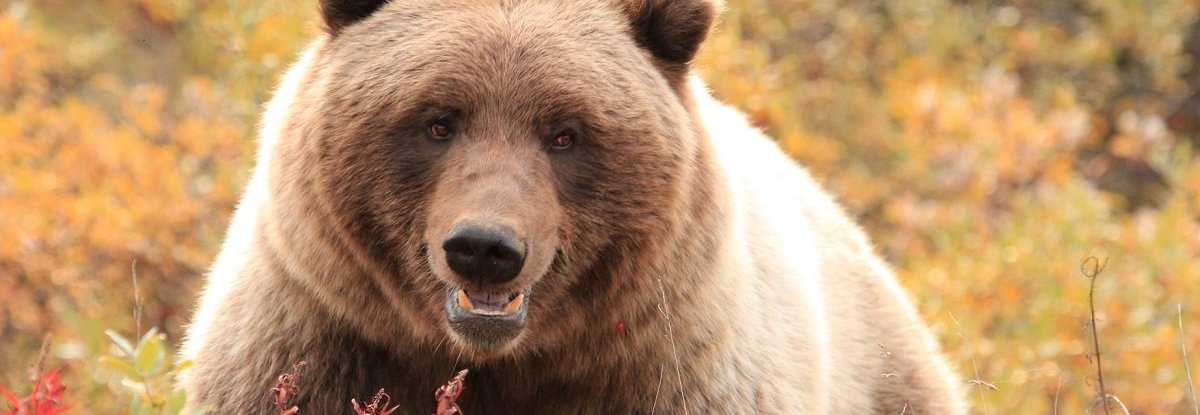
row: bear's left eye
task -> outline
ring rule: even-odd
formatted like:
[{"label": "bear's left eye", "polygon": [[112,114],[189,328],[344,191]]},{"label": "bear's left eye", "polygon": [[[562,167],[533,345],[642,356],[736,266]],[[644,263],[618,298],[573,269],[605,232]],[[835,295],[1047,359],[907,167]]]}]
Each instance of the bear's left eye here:
[{"label": "bear's left eye", "polygon": [[550,143],[550,148],[553,150],[560,151],[568,149],[573,146],[576,140],[576,131],[568,129],[557,133]]},{"label": "bear's left eye", "polygon": [[445,141],[450,139],[454,134],[455,130],[453,121],[447,117],[443,117],[434,120],[428,123],[426,131],[429,138],[435,141]]}]

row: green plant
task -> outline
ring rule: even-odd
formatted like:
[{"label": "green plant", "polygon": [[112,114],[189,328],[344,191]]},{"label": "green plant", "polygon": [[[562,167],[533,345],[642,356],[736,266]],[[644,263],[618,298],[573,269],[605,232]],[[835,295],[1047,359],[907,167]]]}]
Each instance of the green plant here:
[{"label": "green plant", "polygon": [[206,410],[202,407],[184,411],[187,401],[186,391],[174,387],[174,380],[177,375],[191,365],[191,361],[174,362],[167,357],[170,356],[165,335],[152,328],[137,341],[136,346],[126,338],[111,330],[105,331],[121,354],[117,356],[101,356],[100,364],[116,370],[125,376],[121,384],[133,392],[130,411],[134,415],[152,415],[203,414]]}]

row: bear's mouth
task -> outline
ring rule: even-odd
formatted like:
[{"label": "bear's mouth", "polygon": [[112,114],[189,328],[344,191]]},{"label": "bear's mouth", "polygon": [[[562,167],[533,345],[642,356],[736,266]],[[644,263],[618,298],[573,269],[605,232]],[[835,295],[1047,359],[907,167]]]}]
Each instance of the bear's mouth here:
[{"label": "bear's mouth", "polygon": [[525,327],[530,297],[530,289],[508,292],[494,292],[466,289],[454,289],[449,292],[446,300],[445,307],[448,320],[453,331],[469,344],[482,348],[495,348],[503,346],[518,336]]},{"label": "bear's mouth", "polygon": [[510,316],[518,312],[524,303],[525,296],[523,292],[496,293],[475,291],[465,289],[456,291],[456,302],[460,308],[470,313],[485,316]]}]

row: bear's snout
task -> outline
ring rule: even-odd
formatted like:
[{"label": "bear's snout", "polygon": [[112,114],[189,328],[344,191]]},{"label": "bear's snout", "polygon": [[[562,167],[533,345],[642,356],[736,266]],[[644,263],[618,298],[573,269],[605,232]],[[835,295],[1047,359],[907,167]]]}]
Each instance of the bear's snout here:
[{"label": "bear's snout", "polygon": [[520,272],[525,261],[525,244],[510,229],[500,226],[491,226],[475,223],[466,223],[458,226],[447,236],[442,245],[448,267],[464,279],[483,286],[502,285],[514,279]]}]

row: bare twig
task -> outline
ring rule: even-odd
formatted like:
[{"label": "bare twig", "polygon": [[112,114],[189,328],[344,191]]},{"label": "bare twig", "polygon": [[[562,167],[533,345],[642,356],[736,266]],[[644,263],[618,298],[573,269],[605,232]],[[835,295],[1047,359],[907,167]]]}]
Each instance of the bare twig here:
[{"label": "bare twig", "polygon": [[669,307],[665,293],[665,288],[661,278],[658,278],[658,284],[660,289],[660,293],[662,301],[659,305],[659,310],[666,320],[668,324],[668,333],[666,336],[670,343],[675,364],[675,369],[679,387],[680,397],[683,402],[684,412],[686,415],[689,410],[686,394],[683,389],[683,379],[681,373],[680,364],[673,332],[673,325]]},{"label": "bare twig", "polygon": [[1106,411],[1108,411],[1107,406],[1109,401],[1115,402],[1122,411],[1124,415],[1130,415],[1128,407],[1117,397],[1113,395],[1106,395],[1104,400],[1097,400],[1089,409],[1089,413],[1098,405],[1102,404],[1106,407]]},{"label": "bare twig", "polygon": [[1058,415],[1059,399],[1062,383],[1061,377],[1059,377],[1056,385],[1056,389],[1053,410],[1054,410],[1053,414]]},{"label": "bare twig", "polygon": [[1099,396],[1098,400],[1103,405],[1106,415],[1111,415],[1108,404],[1109,396],[1105,388],[1102,367],[1102,362],[1100,346],[1098,339],[1098,331],[1096,323],[1095,298],[1095,288],[1097,276],[1103,271],[1109,259],[1105,258],[1102,263],[1098,258],[1093,256],[1085,260],[1081,265],[1081,271],[1090,281],[1089,293],[1090,323],[1092,333],[1097,377],[1096,380],[1098,384]]},{"label": "bare twig", "polygon": [[[437,390],[435,394],[437,403],[436,415],[462,415],[462,411],[456,402],[462,394],[465,387],[465,378],[468,373],[468,369],[462,369],[451,380]],[[384,412],[379,415],[386,415]]]},{"label": "bare twig", "polygon": [[1115,402],[1119,407],[1122,411],[1124,415],[1130,415],[1130,412],[1128,408],[1118,397],[1110,395],[1108,398]]},{"label": "bare twig", "polygon": [[44,368],[46,359],[52,339],[52,334],[46,334],[43,339],[39,352],[38,358],[33,366],[30,367],[29,375],[31,380],[37,383],[37,380],[41,378]]},{"label": "bare twig", "polygon": [[389,415],[396,411],[399,407],[395,406],[389,407],[390,403],[390,396],[386,393],[384,389],[380,389],[374,396],[371,402],[364,407],[355,399],[351,399],[352,407],[357,415]]},{"label": "bare twig", "polygon": [[134,307],[135,331],[135,335],[140,336],[142,335],[141,326],[143,307],[143,300],[140,295],[136,268],[138,259],[134,258],[131,264],[131,271],[134,294],[134,299],[135,303]]},{"label": "bare twig", "polygon": [[[45,362],[52,336],[48,334],[45,336],[41,346],[38,358],[34,364],[29,368],[29,377],[33,387],[30,394],[31,406],[36,407],[36,401],[38,400],[40,390],[44,382],[42,380]],[[23,413],[18,406],[14,412],[17,414]]]},{"label": "bare twig", "polygon": [[1197,399],[1195,389],[1192,380],[1186,344],[1182,319],[1182,304],[1178,304],[1177,307],[1178,323],[1180,334],[1180,341],[1183,358],[1183,362],[1188,385],[1193,412],[1196,415],[1200,415],[1200,405],[1197,404]]}]

